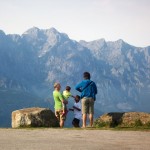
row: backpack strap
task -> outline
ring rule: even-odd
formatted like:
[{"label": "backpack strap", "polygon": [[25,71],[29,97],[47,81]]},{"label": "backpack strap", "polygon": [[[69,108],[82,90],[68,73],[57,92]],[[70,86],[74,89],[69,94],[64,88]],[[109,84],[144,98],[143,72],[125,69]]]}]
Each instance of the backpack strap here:
[{"label": "backpack strap", "polygon": [[92,81],[86,85],[82,90],[83,91],[90,85],[94,82]]}]

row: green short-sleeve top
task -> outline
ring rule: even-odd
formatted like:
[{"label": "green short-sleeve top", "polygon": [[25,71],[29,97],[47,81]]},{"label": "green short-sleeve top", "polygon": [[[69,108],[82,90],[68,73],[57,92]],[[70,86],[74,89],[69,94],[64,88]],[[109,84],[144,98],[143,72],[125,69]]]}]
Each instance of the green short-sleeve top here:
[{"label": "green short-sleeve top", "polygon": [[63,98],[62,94],[58,91],[54,90],[56,91],[53,91],[53,96],[55,104],[54,106],[55,110],[63,109],[62,108],[62,104]]}]

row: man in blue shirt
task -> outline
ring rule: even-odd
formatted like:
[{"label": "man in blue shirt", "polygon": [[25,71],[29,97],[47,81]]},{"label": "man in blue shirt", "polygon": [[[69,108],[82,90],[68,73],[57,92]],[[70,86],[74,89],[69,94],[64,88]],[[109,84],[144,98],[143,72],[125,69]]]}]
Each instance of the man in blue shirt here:
[{"label": "man in blue shirt", "polygon": [[96,100],[97,88],[96,84],[92,81],[90,79],[91,77],[89,72],[84,72],[83,75],[84,80],[77,85],[76,85],[75,89],[80,92],[81,92],[82,106],[83,123],[83,125],[82,127],[84,128],[86,127],[87,115],[88,113],[89,115],[90,124],[91,128],[93,126],[93,122],[94,108],[94,101]]}]

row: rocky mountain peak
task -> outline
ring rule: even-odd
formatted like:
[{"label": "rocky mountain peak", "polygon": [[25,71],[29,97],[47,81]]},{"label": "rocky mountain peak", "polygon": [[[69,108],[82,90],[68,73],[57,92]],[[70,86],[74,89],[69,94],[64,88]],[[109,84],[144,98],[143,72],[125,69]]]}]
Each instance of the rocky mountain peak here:
[{"label": "rocky mountain peak", "polygon": [[53,27],[49,29],[48,30],[56,34],[57,33],[58,33],[60,32]]},{"label": "rocky mountain peak", "polygon": [[61,33],[54,28],[46,29],[40,29],[36,27],[34,27],[27,30],[27,31],[23,33],[22,37],[26,39],[28,41],[33,43],[33,41],[36,46],[36,42],[42,42],[43,44],[46,43],[49,45],[53,46],[60,42],[62,42],[68,40],[69,40],[69,38],[67,34]]},{"label": "rocky mountain peak", "polygon": [[79,41],[79,43],[83,46],[89,48],[87,49],[91,49],[95,51],[99,51],[101,48],[105,46],[106,42],[104,38],[96,40],[88,42],[87,42],[83,40]]},{"label": "rocky mountain peak", "polygon": [[9,34],[8,36],[12,41],[17,42],[21,39],[21,36],[18,34]]},{"label": "rocky mountain peak", "polygon": [[59,31],[52,27],[52,28],[44,30],[43,29],[44,34],[46,34],[49,40],[50,39],[55,39],[55,41],[60,42],[65,39],[68,40],[69,39],[68,35],[64,33],[60,33]]},{"label": "rocky mountain peak", "polygon": [[40,29],[36,27],[33,27],[29,29],[22,34],[37,34],[40,30]]},{"label": "rocky mountain peak", "polygon": [[0,31],[0,38],[4,36],[5,36],[5,32],[1,30]]}]

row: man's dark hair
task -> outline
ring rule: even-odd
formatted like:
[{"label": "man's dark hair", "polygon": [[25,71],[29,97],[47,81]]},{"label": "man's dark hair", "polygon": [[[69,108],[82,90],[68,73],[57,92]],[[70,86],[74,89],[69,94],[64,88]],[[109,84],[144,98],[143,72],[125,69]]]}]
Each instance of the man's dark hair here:
[{"label": "man's dark hair", "polygon": [[83,74],[83,78],[86,79],[90,79],[91,77],[89,72],[84,72]]},{"label": "man's dark hair", "polygon": [[71,87],[70,86],[66,86],[66,90],[69,91],[71,90]]},{"label": "man's dark hair", "polygon": [[78,95],[75,96],[80,100],[80,96]]}]

